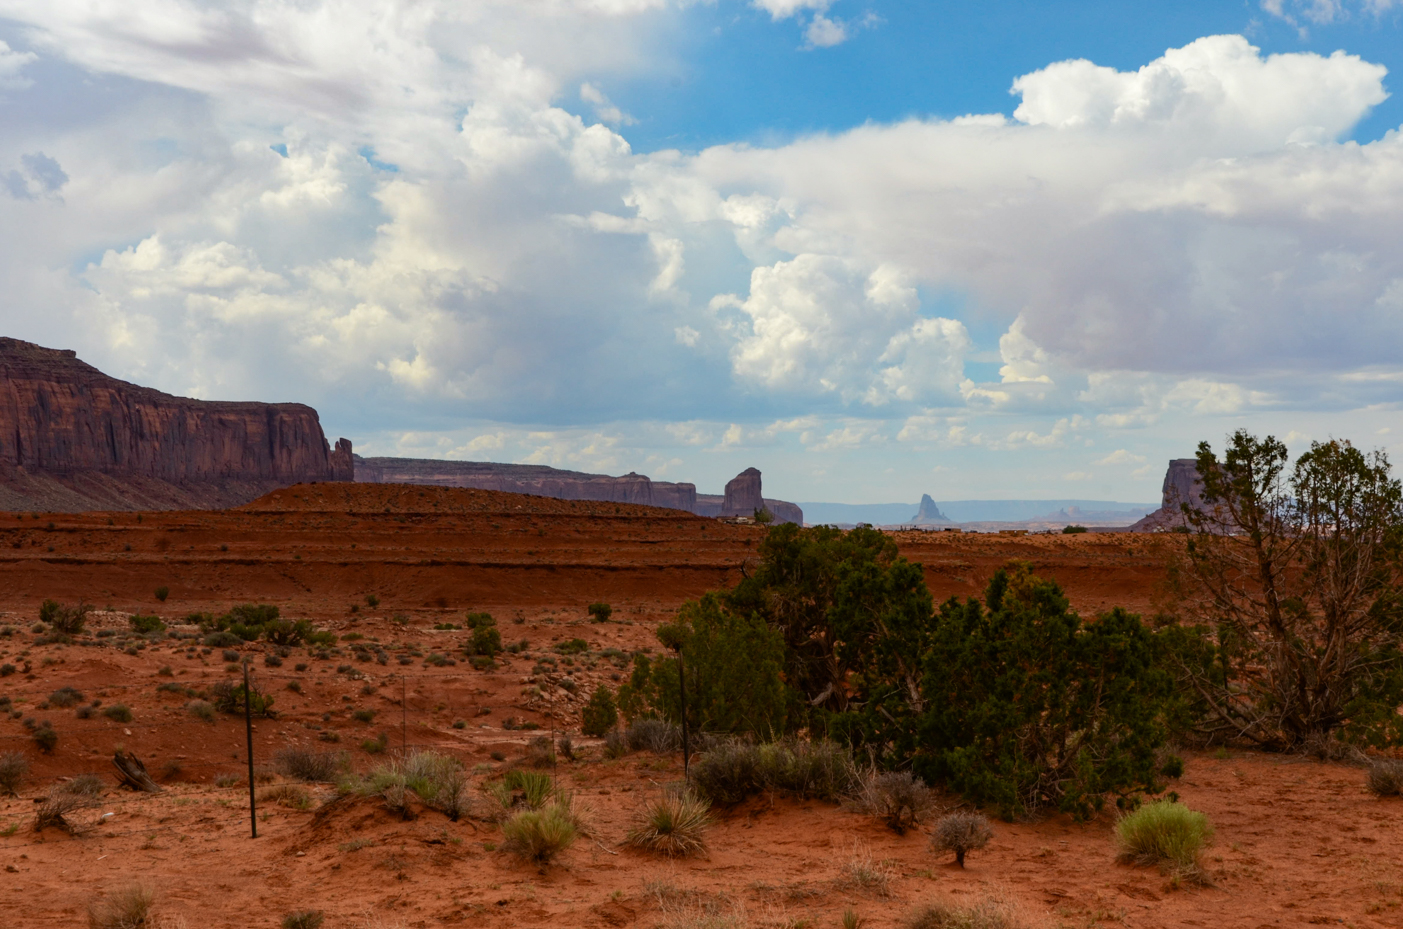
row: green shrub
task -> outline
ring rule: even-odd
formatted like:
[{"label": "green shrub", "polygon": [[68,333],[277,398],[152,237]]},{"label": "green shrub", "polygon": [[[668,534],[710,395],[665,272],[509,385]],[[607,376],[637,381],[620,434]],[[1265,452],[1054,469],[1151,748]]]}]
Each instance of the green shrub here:
[{"label": "green shrub", "polygon": [[202,640],[202,645],[212,648],[229,648],[241,646],[244,642],[239,636],[227,631],[218,631],[206,635]]},{"label": "green shrub", "polygon": [[1214,831],[1206,816],[1172,800],[1166,799],[1146,804],[1120,819],[1116,826],[1116,836],[1123,860],[1142,865],[1156,865],[1166,872],[1182,876],[1193,876],[1201,874],[1199,859],[1202,850],[1212,839]]},{"label": "green shrub", "polygon": [[473,627],[468,646],[470,654],[491,659],[502,651],[502,640],[500,632],[493,623],[482,623]]},{"label": "green shrub", "polygon": [[130,723],[134,717],[131,711],[126,705],[118,703],[106,707],[102,710],[102,714],[110,720],[121,723]]},{"label": "green shrub", "polygon": [[612,614],[612,608],[609,603],[601,602],[596,602],[588,605],[587,610],[588,614],[593,622],[600,623],[608,622]]},{"label": "green shrub", "polygon": [[544,866],[573,844],[579,833],[575,818],[567,806],[557,799],[537,810],[525,810],[512,815],[502,826],[504,839],[503,848],[523,860]]},{"label": "green shrub", "polygon": [[1062,534],[1078,534],[1085,533],[1088,531],[1086,527],[1078,525],[1068,525],[1063,527]]},{"label": "green shrub", "polygon": [[577,655],[585,653],[589,648],[588,644],[584,639],[578,638],[573,638],[556,644],[552,647],[556,652],[562,655]]},{"label": "green shrub", "polygon": [[274,714],[272,707],[275,699],[270,695],[262,693],[256,686],[251,687],[251,699],[246,700],[245,685],[241,682],[220,681],[211,688],[212,702],[220,712],[232,714],[245,714],[245,704],[248,703],[248,711],[251,715],[271,718]]},{"label": "green shrub", "polygon": [[216,711],[214,705],[205,700],[195,699],[186,704],[186,709],[192,716],[205,721],[213,721],[216,716]]},{"label": "green shrub", "polygon": [[352,714],[353,718],[360,722],[368,724],[372,722],[377,714],[377,711],[370,709],[357,709]]},{"label": "green shrub", "polygon": [[977,804],[991,804],[1010,819],[1049,805],[1082,818],[1101,808],[1107,793],[1126,799],[1142,791],[1157,791],[1158,754],[1167,737],[1166,707],[1174,705],[1173,681],[1161,662],[1162,644],[1136,617],[1118,608],[1086,624],[1071,609],[1057,584],[1037,577],[1025,563],[995,572],[983,602],[947,600],[938,613],[925,655],[921,694],[927,708],[912,731],[893,735],[899,756],[913,755],[912,769],[928,781],[943,780]]},{"label": "green shrub", "polygon": [[804,799],[836,800],[854,790],[859,780],[854,762],[845,748],[830,742],[789,741],[778,743],[752,744],[733,739],[717,740],[691,764],[690,785],[704,798],[718,805],[734,805],[758,793],[773,791]]},{"label": "green shrub", "polygon": [[618,712],[615,706],[612,694],[608,686],[601,683],[595,689],[589,701],[582,712],[582,731],[586,736],[603,737],[616,726],[618,719]]},{"label": "green shrub", "polygon": [[710,804],[689,790],[665,790],[659,798],[647,804],[637,816],[626,836],[627,844],[670,857],[688,856],[705,852],[705,833],[712,822],[709,812]]},{"label": "green shrub", "polygon": [[170,591],[168,586],[163,585],[157,588],[154,592],[156,599],[161,602],[165,602],[169,596]]},{"label": "green shrub", "polygon": [[129,617],[129,624],[133,631],[142,634],[164,631],[166,626],[159,616],[153,615],[147,616],[139,614],[134,614]]},{"label": "green shrub", "polygon": [[992,831],[987,818],[981,814],[973,812],[954,812],[943,817],[938,821],[931,840],[931,847],[938,852],[952,852],[959,867],[963,868],[965,856],[968,852],[984,848],[992,837]]},{"label": "green shrub", "polygon": [[40,609],[40,619],[53,633],[69,636],[81,634],[84,630],[88,614],[94,609],[91,605],[81,602],[75,606],[69,607],[63,606],[52,600],[45,600]]}]

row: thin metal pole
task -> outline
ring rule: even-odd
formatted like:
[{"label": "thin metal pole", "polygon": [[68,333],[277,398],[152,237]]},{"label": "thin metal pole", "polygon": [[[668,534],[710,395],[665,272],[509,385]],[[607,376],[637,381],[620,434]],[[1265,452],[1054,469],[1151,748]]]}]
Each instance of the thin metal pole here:
[{"label": "thin metal pole", "polygon": [[687,777],[689,768],[689,733],[687,716],[685,686],[685,667],[683,657],[683,650],[679,647],[677,651],[679,668],[679,682],[682,724],[684,764],[684,781]]},{"label": "thin metal pole", "polygon": [[257,839],[256,803],[253,752],[254,753],[251,720],[251,690],[249,674],[249,665],[246,660],[243,667],[244,677],[244,686],[246,733],[248,764],[248,777],[250,804],[251,837]]},{"label": "thin metal pole", "polygon": [[402,672],[402,759],[407,759],[407,676]]}]

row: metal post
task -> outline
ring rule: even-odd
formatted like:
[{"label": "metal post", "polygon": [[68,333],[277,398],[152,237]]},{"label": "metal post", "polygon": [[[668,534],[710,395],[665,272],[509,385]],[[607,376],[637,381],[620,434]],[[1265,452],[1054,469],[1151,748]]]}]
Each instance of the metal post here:
[{"label": "metal post", "polygon": [[243,667],[244,675],[244,686],[246,733],[248,764],[248,777],[250,804],[251,838],[257,839],[257,829],[253,745],[251,718],[251,690],[248,661],[246,660]]},{"label": "metal post", "polygon": [[402,759],[407,761],[407,676],[402,672]]},{"label": "metal post", "polygon": [[683,657],[683,650],[679,647],[677,651],[679,670],[679,684],[681,708],[683,743],[684,767],[684,780],[688,777],[689,765],[689,734],[685,690],[685,667]]}]

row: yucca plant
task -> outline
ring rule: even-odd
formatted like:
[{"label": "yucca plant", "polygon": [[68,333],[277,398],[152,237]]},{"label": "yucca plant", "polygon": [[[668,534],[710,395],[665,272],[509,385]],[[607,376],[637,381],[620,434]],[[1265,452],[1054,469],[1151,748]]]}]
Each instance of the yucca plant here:
[{"label": "yucca plant", "polygon": [[691,790],[667,790],[638,813],[633,826],[626,835],[626,842],[631,845],[671,857],[680,857],[705,853],[705,832],[713,822],[709,813],[710,804]]}]

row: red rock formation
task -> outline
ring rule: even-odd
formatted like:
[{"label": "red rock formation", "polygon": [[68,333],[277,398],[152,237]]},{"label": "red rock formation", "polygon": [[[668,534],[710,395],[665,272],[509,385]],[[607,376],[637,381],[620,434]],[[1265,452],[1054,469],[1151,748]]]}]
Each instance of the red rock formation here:
[{"label": "red rock formation", "polygon": [[[14,339],[0,338],[0,485],[0,502],[15,508],[41,507],[52,509],[126,508],[121,501],[131,497],[134,505],[172,508],[197,502],[212,506],[238,505],[278,487],[306,481],[349,479],[351,444],[342,439],[333,454],[323,434],[316,411],[305,405],[202,401],[177,397],[112,378],[78,360],[74,352],[49,349]],[[131,481],[132,493],[124,492],[123,480]]]},{"label": "red rock formation", "polygon": [[761,489],[761,471],[752,467],[743,471],[726,484],[721,516],[752,516],[765,506]]},{"label": "red rock formation", "polygon": [[632,472],[620,477],[555,469],[548,466],[401,458],[363,458],[355,456],[355,478],[356,482],[417,484],[523,493],[562,499],[631,503],[694,511],[697,496],[694,484],[659,482]]}]

